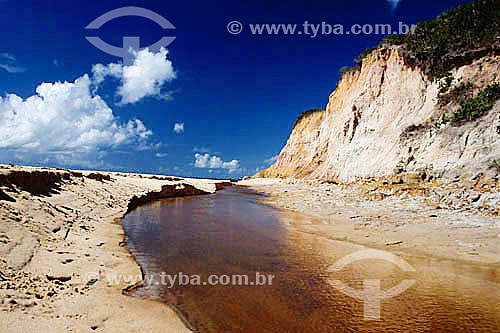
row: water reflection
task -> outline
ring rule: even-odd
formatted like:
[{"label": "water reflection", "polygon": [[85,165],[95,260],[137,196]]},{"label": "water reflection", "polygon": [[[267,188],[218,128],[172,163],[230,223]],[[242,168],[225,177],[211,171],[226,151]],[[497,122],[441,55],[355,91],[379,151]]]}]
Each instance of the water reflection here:
[{"label": "water reflection", "polygon": [[[271,332],[398,331],[495,331],[500,329],[500,316],[497,303],[500,299],[498,268],[476,267],[448,261],[440,261],[430,258],[404,257],[417,269],[417,273],[404,272],[392,264],[381,260],[359,260],[333,275],[326,271],[328,266],[344,256],[357,250],[357,246],[342,242],[325,240],[312,235],[305,234],[283,224],[280,212],[258,202],[259,194],[240,188],[230,188],[213,195],[157,201],[134,210],[122,221],[128,238],[127,245],[148,275],[156,273],[198,275],[205,279],[210,275],[224,275],[246,274],[251,277],[257,273],[274,275],[273,284],[260,286],[184,285],[175,284],[172,288],[153,284],[140,291],[141,295],[157,296],[161,300],[177,307],[194,327],[204,332]],[[330,278],[338,279],[353,288],[362,289],[365,278],[380,279],[382,290],[397,285],[402,279],[417,279],[417,283],[403,294],[382,302],[382,321],[363,321],[363,303],[339,292],[328,283]],[[303,216],[290,215],[285,218],[303,219]]]}]

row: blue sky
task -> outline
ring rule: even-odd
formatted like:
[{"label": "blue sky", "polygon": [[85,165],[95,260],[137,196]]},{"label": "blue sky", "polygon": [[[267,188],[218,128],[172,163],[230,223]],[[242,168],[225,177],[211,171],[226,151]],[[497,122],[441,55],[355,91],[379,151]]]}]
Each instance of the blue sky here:
[{"label": "blue sky", "polygon": [[[370,1],[188,1],[24,1],[0,0],[0,97],[0,162],[46,166],[156,173],[203,177],[237,177],[254,174],[257,169],[267,167],[286,142],[296,116],[305,109],[325,107],[339,77],[339,68],[353,65],[353,59],[365,48],[376,45],[383,36],[379,35],[290,35],[252,35],[248,25],[266,23],[302,25],[305,20],[313,24],[342,24],[349,29],[352,24],[390,24],[396,28],[399,22],[410,24],[435,17],[440,13],[465,1],[374,0]],[[162,54],[144,50],[134,55],[137,62],[131,67],[123,65],[120,58],[105,53],[91,45],[84,37],[94,35],[112,45],[122,46],[122,36],[140,36],[142,47],[152,44],[164,36],[177,37]],[[90,32],[84,28],[96,18],[108,11],[125,6],[144,7],[163,16],[175,26],[176,30],[164,30],[155,23],[141,17],[123,17],[108,22],[97,31]],[[227,32],[227,24],[235,19],[243,24],[243,31],[235,36]],[[141,73],[139,78],[132,77],[135,69]]]}]

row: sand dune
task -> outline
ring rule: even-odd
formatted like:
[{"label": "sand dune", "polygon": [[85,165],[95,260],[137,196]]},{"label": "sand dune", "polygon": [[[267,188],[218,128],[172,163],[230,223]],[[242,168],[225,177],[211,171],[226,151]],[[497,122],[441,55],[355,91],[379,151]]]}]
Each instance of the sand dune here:
[{"label": "sand dune", "polygon": [[174,311],[163,304],[124,295],[123,289],[129,286],[126,280],[110,285],[106,277],[118,274],[122,275],[141,276],[141,270],[124,246],[124,234],[121,226],[115,223],[132,205],[159,197],[208,193],[216,191],[218,181],[110,172],[95,172],[0,165],[0,332],[53,331],[84,331],[95,330],[141,332],[189,331]]}]

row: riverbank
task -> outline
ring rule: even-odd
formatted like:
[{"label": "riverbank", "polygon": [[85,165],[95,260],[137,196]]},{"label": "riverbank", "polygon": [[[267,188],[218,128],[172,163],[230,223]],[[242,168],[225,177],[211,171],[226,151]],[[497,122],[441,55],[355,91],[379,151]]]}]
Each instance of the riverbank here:
[{"label": "riverbank", "polygon": [[[350,242],[333,240],[320,235],[301,231],[311,221],[322,222],[295,212],[279,210],[258,202],[266,197],[254,191],[236,186],[209,196],[199,196],[186,199],[176,198],[144,205],[127,215],[121,222],[128,237],[127,246],[138,259],[147,277],[155,277],[139,294],[145,297],[153,297],[179,309],[189,323],[200,332],[229,332],[245,330],[252,332],[310,332],[361,331],[365,332],[398,331],[470,331],[492,332],[500,328],[500,316],[496,310],[500,292],[500,267],[492,265],[480,265],[402,253],[395,244],[390,250],[411,265],[416,271],[395,268],[390,262],[364,260],[338,272],[330,272],[327,268],[349,254],[367,248]],[[348,296],[332,286],[330,282],[336,280],[360,290],[367,278],[380,280],[383,291],[409,279],[416,281],[409,290],[398,296],[383,301],[380,321],[363,321],[363,301]],[[191,283],[181,282],[179,274],[177,281],[157,284],[161,272],[175,276],[182,272],[184,276],[199,276]],[[263,276],[272,276],[272,283],[256,285],[256,272]],[[205,284],[211,277],[228,277],[228,283]],[[232,280],[231,276],[248,277],[247,284]]]},{"label": "riverbank", "polygon": [[141,276],[141,269],[124,245],[124,233],[122,227],[115,222],[136,204],[155,198],[215,192],[218,181],[110,172],[94,172],[0,165],[0,331],[11,332],[44,331],[58,332],[95,330],[139,332],[189,331],[176,313],[164,304],[127,296],[125,290],[132,282],[124,280],[108,284],[107,276]]},{"label": "riverbank", "polygon": [[[388,182],[343,185],[293,180],[271,179],[246,179],[238,183],[271,195],[264,202],[288,212],[282,216],[284,221],[297,230],[310,236],[328,240],[340,240],[369,247],[445,259],[500,266],[500,219],[498,212],[500,194],[496,183],[483,182],[479,179],[471,182],[452,182],[445,184],[438,184],[434,182],[409,182],[401,179],[395,184]],[[307,218],[288,218],[294,211]]]}]

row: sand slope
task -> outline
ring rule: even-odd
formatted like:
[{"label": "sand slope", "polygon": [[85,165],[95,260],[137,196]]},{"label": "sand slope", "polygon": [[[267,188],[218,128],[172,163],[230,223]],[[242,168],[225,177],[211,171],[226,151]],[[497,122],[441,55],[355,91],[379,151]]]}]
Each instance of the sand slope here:
[{"label": "sand slope", "polygon": [[169,195],[182,194],[184,188],[193,186],[201,192],[215,192],[215,181],[206,180],[166,178],[162,176],[99,172],[71,171],[0,165],[0,332],[53,331],[89,331],[166,332],[189,331],[174,311],[163,304],[123,295],[121,290],[133,282],[123,281],[110,285],[106,277],[115,274],[141,276],[140,268],[123,245],[124,234],[121,226],[112,222],[127,212],[131,198],[153,192],[162,193],[162,186],[167,185]]}]

